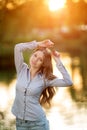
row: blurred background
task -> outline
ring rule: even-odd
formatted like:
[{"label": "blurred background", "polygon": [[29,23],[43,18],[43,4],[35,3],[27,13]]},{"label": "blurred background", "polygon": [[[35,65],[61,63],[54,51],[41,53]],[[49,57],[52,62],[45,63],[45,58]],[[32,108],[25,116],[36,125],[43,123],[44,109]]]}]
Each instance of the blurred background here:
[{"label": "blurred background", "polygon": [[[73,82],[73,86],[71,87],[62,88],[59,87],[55,96],[52,101],[52,108],[46,108],[45,110],[50,123],[50,130],[58,130],[56,129],[64,130],[87,130],[87,73],[87,0],[0,0],[0,130],[15,130],[15,118],[11,112],[11,108],[15,95],[16,73],[14,63],[14,45],[21,42],[26,42],[34,40],[40,41],[41,40],[48,39],[52,40],[55,44],[55,48],[61,53],[61,58],[63,63],[68,70],[72,78]],[[55,67],[55,63],[53,61],[54,69],[54,74],[60,77],[62,76]],[[25,61],[28,62],[30,52],[24,52]]]}]

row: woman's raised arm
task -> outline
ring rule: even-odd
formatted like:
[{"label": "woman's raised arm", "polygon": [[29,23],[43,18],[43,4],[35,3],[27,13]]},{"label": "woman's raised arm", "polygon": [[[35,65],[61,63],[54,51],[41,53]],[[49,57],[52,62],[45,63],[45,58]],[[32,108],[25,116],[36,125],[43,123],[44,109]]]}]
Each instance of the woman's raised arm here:
[{"label": "woman's raised arm", "polygon": [[15,65],[17,73],[18,74],[19,74],[22,67],[24,63],[24,60],[22,52],[26,50],[33,49],[37,47],[38,43],[36,41],[32,41],[30,42],[20,43],[15,45],[14,52],[14,57]]}]

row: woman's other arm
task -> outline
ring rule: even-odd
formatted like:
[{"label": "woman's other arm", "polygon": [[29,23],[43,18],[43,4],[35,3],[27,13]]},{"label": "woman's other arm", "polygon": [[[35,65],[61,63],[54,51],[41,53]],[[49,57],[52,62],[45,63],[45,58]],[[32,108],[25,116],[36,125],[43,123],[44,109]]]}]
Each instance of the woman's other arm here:
[{"label": "woman's other arm", "polygon": [[55,59],[56,65],[58,69],[62,75],[63,78],[59,79],[61,78],[56,78],[53,80],[49,82],[51,86],[56,86],[61,87],[72,86],[73,83],[71,78],[68,72],[65,67],[62,63],[60,59],[60,55],[59,52],[55,51],[54,53],[53,51],[53,55],[52,53],[53,57],[54,61]]}]

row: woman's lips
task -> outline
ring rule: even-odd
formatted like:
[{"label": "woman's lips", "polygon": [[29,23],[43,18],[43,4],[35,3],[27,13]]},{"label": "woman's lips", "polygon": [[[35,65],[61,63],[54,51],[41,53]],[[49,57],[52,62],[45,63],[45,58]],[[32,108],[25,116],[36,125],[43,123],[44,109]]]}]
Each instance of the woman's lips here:
[{"label": "woman's lips", "polygon": [[32,60],[32,64],[36,65],[35,64],[37,63],[33,61]]}]

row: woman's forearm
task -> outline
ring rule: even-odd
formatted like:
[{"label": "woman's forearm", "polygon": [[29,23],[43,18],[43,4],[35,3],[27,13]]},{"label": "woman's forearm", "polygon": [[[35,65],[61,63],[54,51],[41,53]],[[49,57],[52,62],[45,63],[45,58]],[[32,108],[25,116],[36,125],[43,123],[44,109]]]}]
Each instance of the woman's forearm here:
[{"label": "woman's forearm", "polygon": [[71,86],[73,84],[72,81],[72,80],[67,70],[63,64],[62,63],[60,59],[61,58],[58,58],[56,64],[56,65],[58,69],[62,75],[64,80],[67,85],[67,86]]}]

